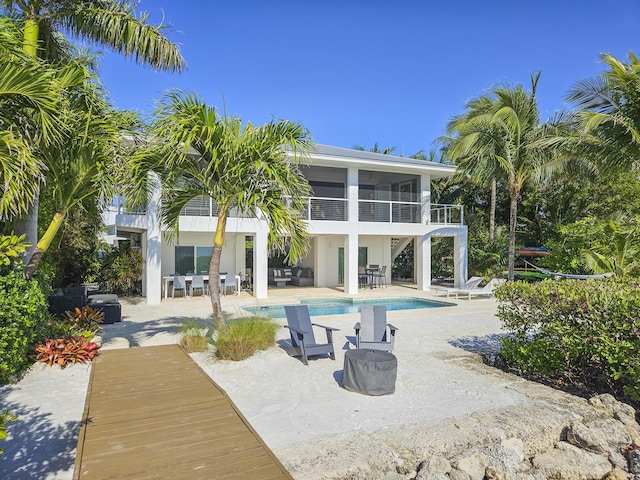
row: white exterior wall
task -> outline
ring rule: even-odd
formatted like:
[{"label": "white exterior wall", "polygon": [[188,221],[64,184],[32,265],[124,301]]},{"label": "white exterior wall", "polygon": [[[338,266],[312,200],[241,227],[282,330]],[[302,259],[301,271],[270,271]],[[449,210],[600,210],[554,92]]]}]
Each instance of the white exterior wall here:
[{"label": "white exterior wall", "polygon": [[[467,279],[467,231],[465,225],[430,225],[430,180],[453,173],[453,167],[408,159],[324,146],[319,153],[313,155],[312,165],[341,169],[346,172],[347,221],[308,221],[310,247],[307,256],[299,261],[298,266],[313,268],[316,287],[337,287],[339,278],[339,247],[344,248],[344,292],[351,295],[358,295],[358,247],[367,247],[369,264],[387,265],[387,283],[391,283],[391,237],[412,237],[415,241],[415,278],[418,290],[429,290],[431,278],[431,239],[435,236],[450,236],[454,238],[454,264],[456,286]],[[217,218],[198,216],[180,216],[179,237],[170,241],[161,229],[156,217],[157,210],[152,202],[146,215],[117,215],[116,225],[142,232],[144,265],[143,291],[149,304],[160,303],[162,278],[175,272],[174,245],[212,247]],[[359,170],[386,172],[417,176],[420,180],[419,198],[422,206],[422,221],[418,223],[400,223],[358,222]],[[267,273],[268,257],[266,224],[260,220],[229,217],[225,242],[222,253],[220,271],[233,274],[245,272],[245,236],[252,236],[254,240],[253,274],[254,296],[260,299],[267,298]],[[345,176],[334,175],[333,181]]]}]

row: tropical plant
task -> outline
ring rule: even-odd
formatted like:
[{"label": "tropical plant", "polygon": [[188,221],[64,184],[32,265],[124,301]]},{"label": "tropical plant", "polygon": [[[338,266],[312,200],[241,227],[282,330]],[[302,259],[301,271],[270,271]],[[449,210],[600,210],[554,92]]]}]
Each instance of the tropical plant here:
[{"label": "tropical plant", "polygon": [[[2,414],[0,414],[0,440],[5,440],[7,436],[6,429],[6,423],[17,420],[19,418],[15,415],[11,414],[10,410],[8,409]],[[0,448],[0,454],[4,454],[4,449]]]},{"label": "tropical plant", "polygon": [[[110,198],[112,164],[118,153],[119,144],[118,131],[109,120],[109,108],[100,92],[99,87],[88,74],[84,84],[68,92],[61,102],[60,115],[66,126],[66,131],[61,141],[39,150],[48,168],[47,178],[51,187],[48,191],[55,196],[55,211],[46,232],[41,236],[27,266],[25,273],[29,278],[36,269],[40,261],[60,229],[68,212],[73,209],[94,207],[96,198]],[[92,215],[97,216],[98,212],[93,210]]]},{"label": "tropical plant", "polygon": [[637,220],[632,223],[622,224],[613,220],[606,221],[601,226],[603,241],[593,241],[590,248],[584,251],[594,274],[613,272],[618,276],[640,273],[640,225]]},{"label": "tropical plant", "polygon": [[23,266],[17,265],[0,275],[0,360],[0,383],[8,383],[18,378],[23,370],[30,365],[28,356],[35,344],[41,339],[49,320],[48,308],[44,288],[38,281],[25,279],[23,275]]},{"label": "tropical plant", "polygon": [[[160,211],[163,223],[177,232],[179,215],[190,200],[209,196],[214,199],[217,209],[217,223],[213,241],[213,250],[209,270],[210,285],[218,285],[221,254],[225,238],[227,219],[232,211],[251,217],[263,217],[269,226],[267,242],[269,248],[285,251],[290,261],[294,261],[306,253],[307,243],[306,229],[300,215],[310,188],[298,164],[313,146],[308,132],[301,124],[282,120],[256,126],[232,117],[220,117],[214,108],[205,104],[192,93],[174,90],[167,93],[160,102],[153,127],[154,139],[147,147],[131,158],[131,166],[123,183],[133,178],[139,181],[125,195],[139,205],[146,203],[154,181],[148,172],[155,172],[160,181],[162,192]],[[224,321],[218,289],[212,289],[211,299],[214,316],[218,320]],[[293,154],[293,161],[287,154],[287,148]]]},{"label": "tropical plant", "polygon": [[[61,91],[68,85],[76,82],[78,72],[71,68],[55,69],[36,59],[30,57],[22,52],[22,43],[17,26],[8,18],[0,17],[0,179],[3,187],[0,199],[0,219],[5,221],[15,216],[26,213],[37,194],[39,185],[44,176],[46,167],[34,148],[35,140],[47,145],[57,137],[64,128],[56,117]],[[38,122],[40,126],[37,138],[34,129],[34,122]]]},{"label": "tropical plant", "polygon": [[[169,41],[163,34],[164,26],[154,26],[147,23],[148,14],[144,13],[138,15],[135,9],[137,4],[111,0],[88,2],[81,0],[35,0],[31,1],[15,0],[1,0],[0,11],[22,25],[22,48],[24,53],[34,59],[39,58],[47,61],[58,70],[65,62],[67,46],[60,32],[64,30],[71,33],[74,37],[87,40],[94,44],[108,47],[128,57],[134,58],[138,63],[162,70],[181,71],[185,66],[185,62],[176,44]],[[40,178],[36,176],[30,182],[36,186],[31,199],[29,214],[22,225],[30,243],[35,245],[37,240],[38,199],[37,190]],[[30,142],[42,138],[46,125],[42,117],[37,118],[27,115],[32,124]],[[45,160],[37,155],[34,158],[40,161],[32,167],[39,171]],[[54,166],[64,162],[64,158],[55,158]],[[21,178],[27,178],[32,173],[20,171]],[[56,98],[56,90],[46,92]],[[27,146],[37,152],[34,144]],[[42,147],[41,141],[37,148]]]},{"label": "tropical plant", "polygon": [[94,335],[99,332],[102,328],[104,317],[104,312],[100,310],[97,310],[87,306],[80,308],[76,307],[74,311],[68,311],[64,312],[62,321],[67,324],[73,329],[81,331],[89,330]]},{"label": "tropical plant", "polygon": [[502,341],[503,347],[502,352],[509,364],[523,371],[545,376],[561,377],[564,383],[580,387],[586,386],[593,391],[600,393],[612,393],[618,396],[626,395],[635,402],[640,401],[640,326],[637,313],[640,308],[640,286],[637,281],[613,278],[602,280],[565,280],[561,282],[548,280],[535,283],[511,282],[500,287],[495,291],[499,302],[497,315],[507,334]]},{"label": "tropical plant", "polygon": [[219,328],[217,337],[214,343],[216,350],[216,356],[221,359],[226,360],[240,361],[250,357],[258,350],[263,350],[273,345],[275,341],[275,334],[279,326],[271,320],[260,317],[249,317],[236,320],[225,325]]},{"label": "tropical plant", "polygon": [[183,322],[182,322],[179,329],[181,334],[180,344],[188,353],[205,351],[211,338],[211,329],[207,322],[195,319],[189,319]]},{"label": "tropical plant", "polygon": [[136,292],[138,283],[142,277],[142,271],[143,259],[140,252],[131,248],[129,244],[123,244],[106,254],[101,272],[100,279],[101,290],[124,295],[132,295]]},{"label": "tropical plant", "polygon": [[[443,146],[443,154],[455,162],[460,161],[459,155],[468,155],[463,142],[467,141],[476,134],[480,123],[486,120],[486,115],[491,115],[496,108],[493,99],[488,96],[481,96],[467,103],[465,113],[454,117],[447,125],[447,132],[455,136],[442,137],[438,140]],[[489,185],[491,190],[489,213],[489,242],[493,241],[495,237],[495,222],[497,195],[497,188],[496,175],[501,172],[496,168],[493,175],[479,175],[474,177],[467,175],[457,175],[456,181],[465,180],[477,183],[484,188]],[[501,134],[498,128],[492,135],[490,126],[484,125],[486,137],[483,141],[488,144],[482,146],[489,150],[476,152],[474,162],[492,163],[493,158],[491,154],[496,146],[495,138]]]},{"label": "tropical plant", "polygon": [[546,130],[559,129],[560,122],[545,128],[540,122],[536,96],[539,73],[531,76],[531,91],[527,92],[520,86],[499,86],[492,90],[490,94],[481,97],[470,104],[470,110],[473,114],[468,118],[464,116],[455,118],[449,125],[449,133],[454,136],[444,139],[449,157],[456,160],[458,166],[456,176],[469,179],[482,185],[488,185],[494,179],[503,180],[510,197],[508,273],[509,281],[514,278],[517,213],[518,205],[524,184],[534,180],[539,180],[555,166],[559,165],[559,158],[552,149],[538,142],[550,133]]},{"label": "tropical plant", "polygon": [[396,149],[396,146],[392,147],[380,148],[377,142],[370,148],[371,149],[366,150],[364,146],[362,145],[354,145],[352,148],[355,150],[365,151],[365,150],[374,153],[389,154],[389,155],[394,153]]},{"label": "tropical plant", "polygon": [[52,365],[56,364],[62,367],[80,362],[81,363],[92,360],[98,352],[100,346],[94,342],[86,341],[84,337],[64,336],[57,339],[46,339],[44,343],[36,346],[34,360]]},{"label": "tropical plant", "polygon": [[21,262],[21,255],[25,250],[28,245],[24,240],[26,235],[17,236],[15,235],[2,235],[0,238],[0,267],[9,267],[15,262]]},{"label": "tropical plant", "polygon": [[570,91],[566,98],[578,108],[577,117],[582,128],[581,135],[555,139],[563,148],[591,159],[603,169],[626,170],[637,163],[640,158],[640,98],[637,94],[640,90],[640,61],[634,53],[630,52],[626,63],[610,54],[602,54],[601,60],[609,69],[594,78],[578,82]]}]

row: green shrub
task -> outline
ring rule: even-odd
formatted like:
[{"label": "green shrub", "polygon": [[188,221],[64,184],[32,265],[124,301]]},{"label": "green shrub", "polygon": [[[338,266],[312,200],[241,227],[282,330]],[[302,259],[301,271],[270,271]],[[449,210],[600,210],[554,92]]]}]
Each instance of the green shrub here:
[{"label": "green shrub", "polygon": [[218,336],[215,342],[216,352],[216,357],[226,360],[232,360],[237,361],[245,359],[253,355],[256,350],[263,350],[273,345],[275,341],[275,334],[279,326],[271,321],[267,319],[259,317],[250,317],[234,321],[220,327],[218,331]]},{"label": "green shrub", "polygon": [[143,259],[141,253],[131,248],[128,244],[124,244],[108,253],[105,258],[101,272],[100,281],[100,286],[101,290],[123,295],[131,296],[139,292],[138,285],[142,277],[142,269]]},{"label": "green shrub", "polygon": [[21,267],[15,267],[0,274],[0,383],[7,383],[17,378],[24,369],[30,365],[28,356],[38,341],[42,339],[50,317],[48,312],[46,296],[37,280],[25,280],[23,276]]},{"label": "green shrub", "polygon": [[503,354],[508,363],[517,366],[526,372],[547,375],[561,374],[567,379],[588,385],[594,390],[622,393],[635,402],[640,400],[640,284],[636,281],[616,279],[600,280],[580,280],[546,281],[535,283],[511,282],[500,287],[496,293],[499,302],[497,314],[509,336],[503,339]]},{"label": "green shrub", "polygon": [[[0,440],[5,440],[7,435],[6,432],[6,423],[17,420],[18,417],[12,414],[8,408],[4,414],[0,414]],[[4,453],[4,449],[0,448],[0,454]]]},{"label": "green shrub", "polygon": [[211,334],[211,330],[205,321],[201,321],[194,319],[189,319],[182,323],[180,327],[180,331],[181,335],[180,344],[188,353],[196,352],[201,352],[206,350]]}]

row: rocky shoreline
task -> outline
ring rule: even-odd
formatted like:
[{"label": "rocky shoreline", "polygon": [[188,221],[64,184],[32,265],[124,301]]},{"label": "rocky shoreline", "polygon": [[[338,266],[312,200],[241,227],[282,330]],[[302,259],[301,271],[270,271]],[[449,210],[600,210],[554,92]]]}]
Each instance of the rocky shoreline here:
[{"label": "rocky shoreline", "polygon": [[527,380],[515,381],[514,376],[467,358],[455,362],[487,375],[504,376],[506,388],[513,388],[533,400],[533,404],[515,406],[443,421],[436,424],[415,426],[369,433],[361,432],[354,435],[337,435],[279,449],[275,452],[295,478],[311,480],[448,480],[543,480],[547,479],[578,480],[640,480],[640,429],[634,409],[607,394],[595,396],[587,400]]}]

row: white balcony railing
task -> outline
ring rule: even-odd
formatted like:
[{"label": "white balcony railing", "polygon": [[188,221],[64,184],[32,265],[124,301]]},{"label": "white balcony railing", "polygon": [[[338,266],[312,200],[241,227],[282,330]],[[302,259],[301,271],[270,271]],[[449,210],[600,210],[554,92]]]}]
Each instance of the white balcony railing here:
[{"label": "white balcony railing", "polygon": [[432,204],[430,210],[429,224],[443,224],[447,225],[451,224],[456,225],[464,225],[464,213],[462,205],[438,204]]}]

